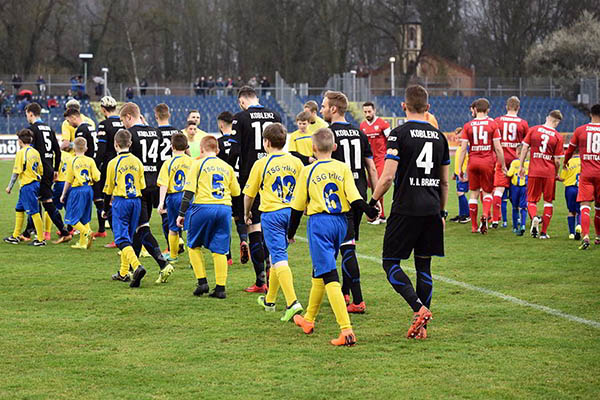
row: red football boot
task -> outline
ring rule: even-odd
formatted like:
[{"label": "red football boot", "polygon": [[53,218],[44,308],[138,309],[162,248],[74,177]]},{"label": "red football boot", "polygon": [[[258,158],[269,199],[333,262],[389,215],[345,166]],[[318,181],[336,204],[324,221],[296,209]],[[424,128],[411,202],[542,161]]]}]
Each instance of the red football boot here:
[{"label": "red football boot", "polygon": [[432,319],[432,314],[430,310],[425,306],[421,306],[418,312],[414,313],[413,321],[407,333],[407,338],[415,338],[418,333],[423,326],[428,323],[428,321]]},{"label": "red football boot", "polygon": [[116,248],[117,246],[114,241],[105,245],[103,246],[106,248]]},{"label": "red football boot", "polygon": [[255,284],[251,286],[244,289],[245,292],[252,293],[267,293],[268,289],[267,285],[265,284],[261,285],[263,286],[258,286]]},{"label": "red football boot", "polygon": [[350,313],[357,313],[362,314],[366,312],[366,306],[364,301],[358,304],[351,303],[348,305],[347,306],[347,312]]},{"label": "red football boot", "polygon": [[102,232],[94,232],[92,235],[93,238],[103,238],[107,236],[107,235],[106,231]]}]

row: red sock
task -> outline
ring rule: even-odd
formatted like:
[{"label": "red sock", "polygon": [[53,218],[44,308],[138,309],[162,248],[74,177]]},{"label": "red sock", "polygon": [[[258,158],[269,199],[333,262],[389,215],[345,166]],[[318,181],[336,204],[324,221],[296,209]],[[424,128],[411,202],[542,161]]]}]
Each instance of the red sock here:
[{"label": "red sock", "polygon": [[547,233],[547,230],[551,221],[553,212],[553,207],[551,203],[545,203],[544,206],[542,222],[543,222],[541,230],[541,233]]},{"label": "red sock", "polygon": [[596,236],[600,237],[600,207],[596,207],[595,210],[594,227],[595,225]]},{"label": "red sock", "polygon": [[478,214],[478,201],[476,200],[469,200],[469,212],[471,220],[472,226],[472,230],[477,232],[478,226],[477,218]]},{"label": "red sock", "polygon": [[492,195],[485,195],[483,198],[483,216],[487,219],[489,218],[492,205],[493,198]]},{"label": "red sock", "polygon": [[[584,237],[589,236],[590,224],[590,207],[588,206],[581,206],[580,211],[581,209],[581,218],[582,236]],[[598,214],[598,212],[596,212],[596,217]]]},{"label": "red sock", "polygon": [[532,202],[529,202],[527,206],[528,211],[530,219],[533,219],[536,215],[537,217],[537,204]]},{"label": "red sock", "polygon": [[501,218],[501,211],[502,195],[495,192],[493,198],[493,217],[492,221],[495,222],[499,222]]},{"label": "red sock", "polygon": [[379,201],[381,212],[380,211],[380,216],[381,218],[385,218],[384,205],[384,203],[383,196]]}]

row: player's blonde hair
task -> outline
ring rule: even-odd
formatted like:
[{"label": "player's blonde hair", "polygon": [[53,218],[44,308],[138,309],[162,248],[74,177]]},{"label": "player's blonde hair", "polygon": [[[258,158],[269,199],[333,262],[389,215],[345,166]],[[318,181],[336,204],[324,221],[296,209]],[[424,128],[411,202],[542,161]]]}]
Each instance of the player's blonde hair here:
[{"label": "player's blonde hair", "polygon": [[348,108],[348,100],[346,96],[342,92],[336,91],[327,91],[325,94],[325,98],[327,98],[329,107],[334,106],[337,108],[337,114],[343,116]]},{"label": "player's blonde hair", "polygon": [[559,110],[552,110],[548,115],[553,118],[559,121],[560,121],[563,119],[563,115],[561,111]]},{"label": "player's blonde hair", "polygon": [[334,136],[332,131],[328,128],[319,128],[314,134],[313,132],[312,138],[313,144],[319,152],[324,153],[332,152],[334,144]]},{"label": "player's blonde hair", "polygon": [[81,137],[76,137],[73,143],[73,147],[75,151],[80,152],[85,152],[87,148],[87,142],[85,138]]},{"label": "player's blonde hair", "polygon": [[140,109],[138,105],[134,103],[130,102],[124,104],[121,108],[119,113],[122,120],[125,116],[126,116],[128,115],[134,117],[132,118],[136,118],[140,116]]},{"label": "player's blonde hair", "polygon": [[160,103],[154,107],[154,110],[158,118],[162,120],[168,119],[170,116],[170,110],[168,105],[164,103]]},{"label": "player's blonde hair", "polygon": [[520,107],[520,101],[518,97],[517,96],[513,96],[509,98],[508,97],[506,105],[507,109],[507,110],[516,111],[518,111]]},{"label": "player's blonde hair", "polygon": [[215,137],[211,135],[206,135],[208,136],[203,137],[200,142],[200,148],[206,152],[215,152],[215,154],[218,150],[218,142],[216,138]]},{"label": "player's blonde hair", "polygon": [[307,108],[311,111],[309,112],[314,112],[316,113],[318,109],[318,105],[316,101],[312,100],[309,100],[311,101],[307,101],[304,105],[304,108]]}]

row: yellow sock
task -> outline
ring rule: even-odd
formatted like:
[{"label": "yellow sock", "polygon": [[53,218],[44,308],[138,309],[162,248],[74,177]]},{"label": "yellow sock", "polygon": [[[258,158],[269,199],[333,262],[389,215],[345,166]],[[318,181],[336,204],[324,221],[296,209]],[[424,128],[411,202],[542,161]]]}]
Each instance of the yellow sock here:
[{"label": "yellow sock", "polygon": [[304,317],[308,322],[314,322],[315,319],[319,311],[321,304],[325,291],[325,286],[322,278],[312,278],[312,284],[309,297],[309,302],[306,313]]},{"label": "yellow sock", "polygon": [[214,261],[215,275],[215,279],[216,285],[226,286],[227,276],[227,259],[226,255],[220,254],[212,253],[213,263]]},{"label": "yellow sock", "polygon": [[43,224],[40,213],[37,213],[31,216],[35,227],[36,232],[37,240],[42,241],[44,240],[43,225]]},{"label": "yellow sock", "polygon": [[196,279],[206,278],[206,272],[203,259],[201,248],[198,247],[194,248],[189,248],[189,256]]},{"label": "yellow sock", "polygon": [[125,276],[129,271],[129,262],[125,253],[123,252],[121,252],[120,259],[121,263],[120,264],[120,268],[119,272],[121,276]]},{"label": "yellow sock", "polygon": [[121,250],[122,252],[128,265],[131,265],[134,270],[138,268],[141,264],[135,253],[135,252],[132,246],[127,246]]},{"label": "yellow sock", "polygon": [[289,306],[297,300],[297,297],[294,289],[293,282],[293,276],[291,270],[288,265],[283,265],[271,270],[271,276],[275,273],[277,274],[280,285],[285,297],[287,306]]},{"label": "yellow sock", "polygon": [[44,212],[44,219],[43,217],[44,225],[44,232],[51,233],[52,221],[47,212]]},{"label": "yellow sock", "polygon": [[14,238],[18,238],[20,236],[23,224],[25,217],[25,212],[23,211],[16,211],[15,222],[15,228],[12,235]]},{"label": "yellow sock", "polygon": [[170,254],[170,257],[174,259],[178,257],[179,241],[179,237],[177,233],[175,234],[171,234],[173,233],[169,232],[168,238]]},{"label": "yellow sock", "polygon": [[269,279],[268,291],[265,300],[268,303],[275,303],[277,298],[278,292],[280,287],[280,283],[278,275],[276,271],[280,267],[274,268],[272,267],[270,272]]},{"label": "yellow sock", "polygon": [[92,229],[90,223],[88,222],[89,223],[85,224],[86,229],[87,227],[87,232],[90,233],[92,233]]},{"label": "yellow sock", "polygon": [[87,245],[87,237],[90,233],[90,231],[89,224],[84,225],[80,222],[78,222],[78,223],[74,225],[74,228],[80,232],[80,236],[79,243],[81,245]]},{"label": "yellow sock", "polygon": [[351,329],[350,319],[341,289],[341,286],[339,282],[329,282],[325,287],[330,304],[336,317],[337,322],[341,329],[342,330],[347,329]]}]

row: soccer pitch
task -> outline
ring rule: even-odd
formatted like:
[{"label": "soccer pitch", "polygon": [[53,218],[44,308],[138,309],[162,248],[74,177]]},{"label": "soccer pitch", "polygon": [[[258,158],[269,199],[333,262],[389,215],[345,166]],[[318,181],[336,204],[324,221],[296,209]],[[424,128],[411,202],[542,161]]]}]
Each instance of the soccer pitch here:
[{"label": "soccer pitch", "polygon": [[[433,259],[434,290],[431,321],[426,342],[405,339],[413,312],[387,282],[379,260],[384,228],[363,223],[358,250],[367,314],[350,316],[359,343],[353,348],[335,348],[327,342],[338,335],[338,327],[325,297],[313,335],[307,336],[293,324],[278,321],[285,303],[280,292],[277,313],[265,313],[256,302],[257,295],[241,291],[255,279],[251,264],[239,265],[236,234],[233,238],[235,264],[229,268],[227,300],[191,296],[196,282],[184,254],[167,284],[154,284],[159,268],[151,258],[141,259],[148,271],[140,289],[130,289],[127,284],[110,280],[118,265],[116,250],[103,248],[110,238],[98,239],[90,251],[73,250],[67,245],[52,245],[40,248],[1,243],[2,279],[0,286],[0,355],[1,361],[0,398],[92,398],[162,399],[173,398],[290,398],[313,399],[342,398],[476,398],[600,398],[600,246],[592,245],[590,251],[577,251],[578,243],[568,240],[563,187],[559,182],[549,241],[514,236],[510,228],[493,230],[486,236],[470,234],[470,224],[446,224],[446,257]],[[290,247],[290,261],[299,301],[307,306],[311,269],[307,243],[300,240]],[[13,231],[17,187],[10,196],[2,193],[0,218],[3,238]],[[0,183],[8,183],[12,162],[0,161]],[[452,217],[457,212],[455,184],[451,182],[448,208]],[[153,214],[153,230],[160,244],[165,245],[157,214]],[[214,287],[214,271],[209,255],[205,253],[209,283]],[[402,265],[414,278],[411,259]],[[305,218],[297,234],[305,237]],[[95,210],[91,227],[97,227]]]}]

